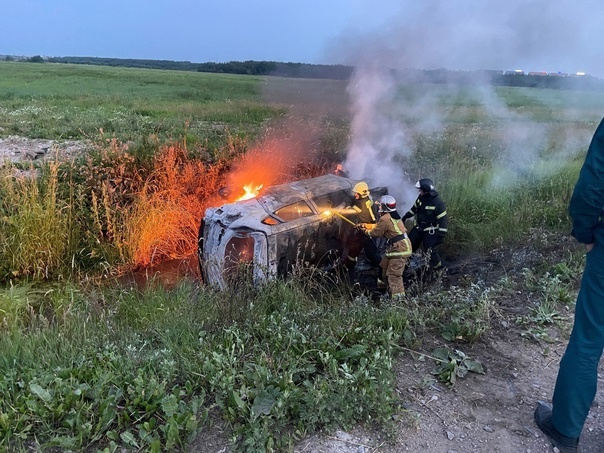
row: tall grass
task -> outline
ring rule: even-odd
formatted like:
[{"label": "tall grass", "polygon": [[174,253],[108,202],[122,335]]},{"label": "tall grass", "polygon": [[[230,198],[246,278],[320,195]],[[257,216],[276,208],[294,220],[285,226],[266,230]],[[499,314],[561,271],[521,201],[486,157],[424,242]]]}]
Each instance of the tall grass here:
[{"label": "tall grass", "polygon": [[568,204],[582,163],[577,160],[568,163],[554,173],[530,180],[510,188],[498,188],[491,185],[493,178],[493,170],[487,170],[465,173],[463,177],[453,177],[446,182],[444,192],[448,205],[447,209],[450,218],[451,226],[446,248],[450,254],[465,253],[471,250],[484,251],[500,243],[514,244],[523,241],[527,232],[534,228],[541,228],[548,231],[567,232],[570,228],[570,219],[567,213]]},{"label": "tall grass", "polygon": [[58,162],[51,162],[44,169],[44,174],[40,177],[36,177],[36,170],[32,167],[25,171],[20,171],[11,165],[6,165],[0,169],[0,257],[0,270],[3,275],[16,277],[29,276],[41,278],[57,277],[61,271],[65,269],[66,260],[74,250],[74,200],[72,196],[62,199],[59,195]]},{"label": "tall grass", "polygon": [[161,150],[155,158],[152,171],[132,205],[129,218],[126,222],[127,235],[125,239],[134,263],[145,266],[166,259],[185,258],[196,252],[199,224],[205,209],[215,196],[216,190],[220,185],[222,169],[220,165],[208,165],[198,160],[189,159],[184,148],[173,144]]}]

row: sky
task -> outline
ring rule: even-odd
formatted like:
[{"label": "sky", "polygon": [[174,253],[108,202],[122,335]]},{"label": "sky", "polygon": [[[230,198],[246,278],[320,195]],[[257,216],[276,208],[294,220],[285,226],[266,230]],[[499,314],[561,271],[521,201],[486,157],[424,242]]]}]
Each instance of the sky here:
[{"label": "sky", "polygon": [[0,30],[0,54],[58,56],[83,56],[172,60],[193,62],[259,60],[288,62],[356,64],[360,58],[378,56],[391,66],[411,66],[426,69],[445,67],[449,69],[490,69],[558,72],[585,72],[604,77],[604,42],[601,25],[604,21],[604,3],[598,0],[254,0],[109,0],[94,2],[75,0],[0,0],[2,23]]},{"label": "sky", "polygon": [[109,0],[93,2],[77,0],[0,0],[2,23],[0,30],[0,54],[60,56],[85,56],[173,60],[190,62],[261,60],[289,62],[321,63],[325,61],[325,45],[345,30],[354,33],[378,27],[398,11],[398,1],[392,0],[374,2],[363,0],[121,0]]}]

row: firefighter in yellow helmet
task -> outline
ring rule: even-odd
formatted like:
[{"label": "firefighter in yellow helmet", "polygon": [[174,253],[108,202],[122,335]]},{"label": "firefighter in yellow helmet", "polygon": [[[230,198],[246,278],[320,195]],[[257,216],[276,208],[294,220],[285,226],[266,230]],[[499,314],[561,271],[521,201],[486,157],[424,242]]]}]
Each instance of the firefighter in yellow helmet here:
[{"label": "firefighter in yellow helmet", "polygon": [[391,195],[385,195],[380,198],[379,207],[380,218],[376,226],[370,230],[366,230],[366,234],[371,238],[377,238],[382,237],[386,239],[387,248],[385,254],[380,263],[381,268],[391,295],[393,299],[399,298],[405,295],[405,291],[403,281],[403,274],[407,260],[412,254],[412,246],[405,227],[400,215],[396,209],[396,200]]},{"label": "firefighter in yellow helmet", "polygon": [[370,195],[369,187],[366,182],[361,181],[355,184],[352,190],[354,200],[352,204],[352,208],[357,218],[357,223],[361,228],[355,229],[354,233],[350,236],[347,242],[348,253],[344,261],[344,264],[348,271],[349,278],[352,282],[356,278],[355,267],[359,256],[364,249],[367,258],[373,267],[378,267],[381,260],[381,258],[374,240],[367,236],[363,231],[372,229],[377,222],[378,215],[377,208]]}]

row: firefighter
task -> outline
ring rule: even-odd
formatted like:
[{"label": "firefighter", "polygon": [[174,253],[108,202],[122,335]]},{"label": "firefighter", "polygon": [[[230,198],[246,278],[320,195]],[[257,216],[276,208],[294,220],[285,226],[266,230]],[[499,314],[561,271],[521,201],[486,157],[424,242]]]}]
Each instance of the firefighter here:
[{"label": "firefighter", "polygon": [[367,183],[362,181],[355,184],[352,190],[354,201],[352,205],[352,209],[357,216],[357,225],[360,227],[355,229],[353,233],[349,238],[347,242],[348,253],[344,263],[351,281],[356,277],[355,269],[358,257],[364,249],[365,254],[372,266],[377,267],[380,265],[381,258],[374,240],[366,235],[363,231],[369,231],[376,225],[378,216],[377,207],[372,200]]},{"label": "firefighter", "polygon": [[414,253],[422,244],[424,248],[430,256],[430,270],[436,270],[442,267],[442,262],[437,248],[441,245],[447,232],[448,221],[445,204],[436,190],[432,180],[428,179],[420,179],[415,186],[419,191],[419,195],[411,209],[402,217],[402,221],[415,216],[415,224],[409,235]]},{"label": "firefighter", "polygon": [[412,254],[412,246],[405,227],[400,215],[396,209],[396,201],[393,196],[385,195],[380,198],[379,209],[380,217],[376,226],[370,230],[366,230],[366,234],[371,238],[385,237],[387,246],[384,257],[381,260],[380,265],[392,298],[395,299],[403,297],[405,293],[403,281],[403,273],[407,260]]}]

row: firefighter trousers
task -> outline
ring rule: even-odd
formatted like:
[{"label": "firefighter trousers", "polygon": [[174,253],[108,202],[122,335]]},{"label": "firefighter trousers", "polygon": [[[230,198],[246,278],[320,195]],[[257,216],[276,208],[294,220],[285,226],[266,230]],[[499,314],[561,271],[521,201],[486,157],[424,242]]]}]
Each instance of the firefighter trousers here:
[{"label": "firefighter trousers", "polygon": [[598,367],[604,346],[604,244],[596,241],[594,248],[587,254],[586,263],[576,304],[573,330],[565,353],[561,361],[552,402],[553,408],[552,421],[557,430],[567,437],[576,438],[580,437],[583,426],[596,393],[598,374]]},{"label": "firefighter trousers", "polygon": [[380,262],[380,266],[383,270],[383,275],[385,276],[387,284],[392,296],[400,295],[404,295],[405,291],[403,281],[403,272],[408,258],[389,258],[384,256]]},{"label": "firefighter trousers", "polygon": [[423,231],[419,227],[415,226],[409,233],[409,238],[412,244],[414,254],[422,244],[425,251],[430,254],[430,267],[433,269],[438,269],[442,267],[442,263],[438,248],[443,241],[442,237],[436,234],[431,234],[427,231]]},{"label": "firefighter trousers", "polygon": [[374,239],[369,237],[365,234],[357,230],[356,229],[350,238],[349,238],[347,246],[348,246],[348,253],[347,258],[348,266],[354,267],[360,254],[364,250],[367,258],[372,266],[378,266],[381,261],[381,257]]}]

